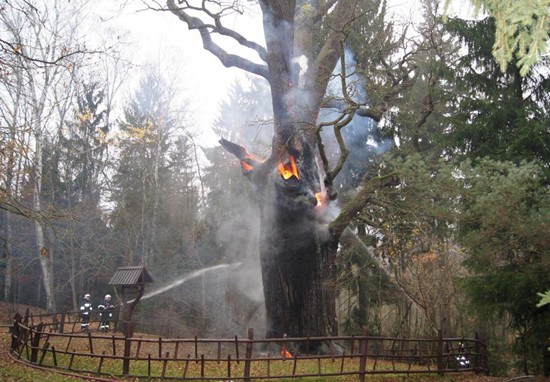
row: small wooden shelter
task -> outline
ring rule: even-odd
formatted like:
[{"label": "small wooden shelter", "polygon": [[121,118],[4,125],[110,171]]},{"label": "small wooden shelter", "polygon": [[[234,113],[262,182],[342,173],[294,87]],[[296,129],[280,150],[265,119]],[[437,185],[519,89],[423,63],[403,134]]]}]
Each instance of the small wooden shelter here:
[{"label": "small wooden shelter", "polygon": [[114,286],[117,294],[120,298],[124,307],[123,317],[122,321],[123,325],[122,329],[123,333],[126,337],[132,337],[133,333],[133,329],[132,317],[135,307],[140,300],[144,293],[145,285],[154,281],[147,271],[144,266],[127,266],[125,267],[119,267],[112,276],[108,284]]}]

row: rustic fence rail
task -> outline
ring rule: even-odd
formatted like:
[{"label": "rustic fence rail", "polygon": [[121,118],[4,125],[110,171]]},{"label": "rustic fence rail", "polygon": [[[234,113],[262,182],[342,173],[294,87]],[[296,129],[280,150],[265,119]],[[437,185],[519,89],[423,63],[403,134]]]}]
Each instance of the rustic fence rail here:
[{"label": "rustic fence rail", "polygon": [[[11,331],[11,355],[25,362],[80,373],[137,378],[155,378],[175,380],[242,380],[246,381],[306,377],[331,377],[349,375],[357,375],[359,381],[364,381],[367,374],[398,374],[463,372],[488,373],[486,345],[477,338],[444,338],[440,331],[435,338],[415,339],[369,336],[366,330],[361,336],[316,337],[269,339],[255,339],[253,330],[249,329],[247,338],[211,339],[188,338],[178,339],[143,337],[129,338],[116,334],[67,331],[75,321],[70,315],[31,316],[27,313],[23,316],[16,314]],[[322,352],[312,351],[322,347]]]}]

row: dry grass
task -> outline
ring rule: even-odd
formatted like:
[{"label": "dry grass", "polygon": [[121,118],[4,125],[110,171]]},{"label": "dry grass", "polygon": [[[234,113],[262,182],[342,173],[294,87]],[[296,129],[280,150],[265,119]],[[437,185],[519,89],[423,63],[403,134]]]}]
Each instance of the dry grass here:
[{"label": "dry grass", "polygon": [[[158,337],[147,335],[140,335],[143,340],[141,344],[133,343],[130,356],[137,358],[138,354],[141,360],[131,359],[130,364],[131,375],[158,376],[162,374],[173,377],[190,376],[212,376],[227,375],[228,369],[227,354],[237,352],[234,344],[229,343],[218,349],[217,344],[210,346],[204,345],[195,347],[193,342],[178,345],[177,350],[175,343],[167,344],[163,342],[159,355],[159,346]],[[69,341],[67,337],[50,336],[48,341],[57,351],[55,360],[59,367],[67,369],[70,364],[71,369],[86,372],[97,372],[101,363],[101,373],[120,375],[122,371],[122,361],[108,358],[112,354],[120,356],[123,352],[123,341],[116,341],[113,347],[113,336],[106,335],[98,337],[95,333],[92,342],[94,356],[74,356],[71,362],[71,353],[90,354],[90,344],[87,334],[82,334]],[[291,359],[274,359],[279,357],[270,357],[266,355],[262,361],[251,363],[251,376],[265,376],[269,372],[269,376],[281,376],[278,381],[307,382],[321,381],[326,382],[354,382],[359,380],[357,374],[340,376],[315,377],[281,378],[286,375],[323,374],[358,370],[359,357],[345,359],[344,364],[340,359],[328,357],[321,360]],[[62,376],[54,372],[39,371],[10,359],[7,353],[9,345],[9,334],[3,329],[0,353],[0,381],[77,381],[81,378]],[[433,374],[380,374],[367,376],[366,381],[389,382],[405,381],[448,382],[500,382],[506,379],[473,374],[469,372],[448,374],[444,376]],[[244,375],[244,361],[231,359],[229,370],[232,377]],[[0,303],[0,323],[10,323],[13,312],[11,305]],[[377,361],[375,370],[386,370],[391,372],[396,365],[386,361]],[[46,352],[42,361],[44,365],[54,365],[54,358],[52,352]],[[244,357],[245,351],[244,347],[238,349],[240,357]],[[372,370],[374,362],[370,359],[367,364],[368,369]],[[132,381],[132,378],[115,378],[122,381]],[[172,360],[177,351],[178,361]],[[407,368],[407,365],[397,365],[400,368]],[[220,361],[215,361],[220,353]],[[201,363],[201,355],[206,360]],[[66,350],[70,354],[63,354]]]}]

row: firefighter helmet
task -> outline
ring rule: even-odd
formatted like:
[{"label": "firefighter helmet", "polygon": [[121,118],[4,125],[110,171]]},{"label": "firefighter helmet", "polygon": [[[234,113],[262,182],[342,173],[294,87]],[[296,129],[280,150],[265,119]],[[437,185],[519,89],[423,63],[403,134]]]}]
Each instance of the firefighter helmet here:
[{"label": "firefighter helmet", "polygon": [[91,299],[91,295],[89,294],[85,294],[84,296],[84,300],[90,300]]},{"label": "firefighter helmet", "polygon": [[111,296],[110,294],[106,294],[104,298],[104,300],[110,302],[111,300]]}]

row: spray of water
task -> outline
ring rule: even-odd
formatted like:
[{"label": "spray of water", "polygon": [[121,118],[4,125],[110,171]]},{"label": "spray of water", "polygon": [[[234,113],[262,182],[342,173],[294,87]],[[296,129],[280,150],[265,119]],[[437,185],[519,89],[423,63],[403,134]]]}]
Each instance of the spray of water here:
[{"label": "spray of water", "polygon": [[142,300],[152,297],[169,290],[186,282],[203,274],[211,271],[218,270],[231,267],[236,267],[240,265],[238,261],[237,263],[227,264],[222,264],[201,269],[192,272],[180,277],[165,285],[161,287],[147,293],[142,297]]}]

